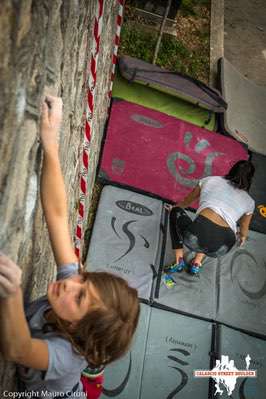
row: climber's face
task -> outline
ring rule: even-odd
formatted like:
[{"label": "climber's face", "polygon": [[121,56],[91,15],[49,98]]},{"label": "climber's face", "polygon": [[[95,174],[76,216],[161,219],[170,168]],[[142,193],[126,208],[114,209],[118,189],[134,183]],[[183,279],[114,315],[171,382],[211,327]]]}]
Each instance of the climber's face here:
[{"label": "climber's face", "polygon": [[86,281],[82,275],[75,275],[68,278],[51,283],[48,288],[48,300],[57,316],[64,320],[74,323],[80,321],[88,312],[92,306],[100,302],[99,296],[95,288],[91,282],[87,280]]}]

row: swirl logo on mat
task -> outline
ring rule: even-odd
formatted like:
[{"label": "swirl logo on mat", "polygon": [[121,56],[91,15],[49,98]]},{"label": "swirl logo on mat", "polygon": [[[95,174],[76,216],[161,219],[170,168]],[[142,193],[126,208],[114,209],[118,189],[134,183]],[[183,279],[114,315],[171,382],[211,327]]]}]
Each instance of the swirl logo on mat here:
[{"label": "swirl logo on mat", "polygon": [[[193,188],[197,184],[200,177],[196,178],[189,177],[194,174],[198,166],[198,165],[188,154],[177,151],[168,155],[167,162],[167,168],[170,173],[180,185]],[[204,164],[204,169],[203,173],[201,177],[209,176],[212,175],[212,168],[214,160],[218,157],[225,155],[226,154],[216,151],[212,151],[207,154],[201,155],[205,157]],[[209,147],[211,148],[209,141],[205,139],[201,139],[195,143],[193,151],[197,154],[201,153]],[[193,133],[189,132],[186,132],[183,138],[184,148],[191,151],[190,142],[193,141]],[[181,159],[186,165],[186,170],[179,162]],[[203,158],[202,161],[203,164]]]},{"label": "swirl logo on mat", "polygon": [[[231,272],[231,278],[232,284],[239,288],[242,293],[249,299],[257,302],[252,303],[254,307],[259,307],[259,300],[266,296],[266,283],[265,272],[266,266],[265,262],[259,262],[257,258],[251,253],[245,249],[240,249],[234,253],[233,257],[232,257],[230,266]],[[251,274],[257,277],[255,281],[253,278],[253,284],[254,290],[250,290],[250,281],[247,272],[251,277]],[[255,285],[260,285],[260,287],[258,286]],[[246,285],[244,284],[246,281]]]},{"label": "swirl logo on mat", "polygon": [[146,116],[138,114],[133,114],[129,117],[131,117],[131,119],[138,123],[142,124],[146,126],[157,128],[162,128],[163,126],[163,124],[162,124],[158,121]]},{"label": "swirl logo on mat", "polygon": [[[129,253],[130,253],[135,246],[136,242],[136,238],[134,234],[129,228],[130,225],[137,222],[136,220],[131,220],[123,224],[122,229],[122,230],[128,239],[129,241],[129,245],[127,249],[119,258],[115,259],[115,261],[121,260],[123,258]],[[117,237],[120,239],[122,239],[121,237],[117,231],[115,226],[116,222],[116,217],[112,217],[111,224],[112,229]],[[138,235],[144,240],[144,247],[149,249],[150,245],[150,244],[146,238],[141,234]]]},{"label": "swirl logo on mat", "polygon": [[146,207],[142,205],[131,201],[121,200],[120,201],[116,201],[116,205],[121,209],[130,213],[131,213],[142,216],[149,216],[153,215],[153,212],[149,209]]},{"label": "swirl logo on mat", "polygon": [[120,395],[126,387],[130,378],[131,374],[132,364],[132,356],[130,351],[129,358],[129,362],[126,374],[124,378],[119,385],[114,388],[110,389],[109,389],[104,386],[103,389],[103,394],[108,397],[115,397]]}]

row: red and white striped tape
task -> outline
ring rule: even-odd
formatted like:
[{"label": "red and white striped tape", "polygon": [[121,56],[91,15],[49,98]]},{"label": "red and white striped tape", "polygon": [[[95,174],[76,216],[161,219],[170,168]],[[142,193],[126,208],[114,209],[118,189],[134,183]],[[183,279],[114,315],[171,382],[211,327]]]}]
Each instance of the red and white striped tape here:
[{"label": "red and white striped tape", "polygon": [[[95,16],[94,26],[93,43],[89,65],[88,69],[89,69],[86,109],[86,117],[83,147],[82,152],[81,170],[79,183],[80,189],[80,195],[78,209],[78,217],[75,235],[75,253],[80,260],[81,255],[80,250],[83,237],[83,225],[85,214],[85,202],[87,194],[87,182],[89,163],[89,150],[92,133],[94,106],[94,95],[97,77],[97,67],[99,50],[102,27],[102,23],[104,0],[98,0],[96,18]],[[116,19],[116,30],[112,60],[112,67],[110,87],[108,95],[111,99],[113,83],[115,76],[115,71],[117,60],[118,50],[120,39],[122,21],[124,4],[124,0],[118,0],[118,13]]]},{"label": "red and white striped tape", "polygon": [[111,100],[112,93],[113,83],[115,76],[115,70],[117,61],[119,44],[120,42],[121,29],[123,16],[124,2],[124,0],[118,0],[119,5],[118,9],[118,13],[116,19],[116,32],[115,36],[113,53],[112,58],[112,65],[111,80],[109,93],[109,97]]},{"label": "red and white striped tape", "polygon": [[92,133],[94,106],[95,89],[97,77],[97,67],[99,50],[102,27],[102,23],[104,0],[98,0],[93,32],[93,42],[88,69],[87,93],[86,110],[86,117],[82,155],[81,168],[79,180],[80,193],[78,209],[78,217],[75,235],[75,253],[80,260],[80,250],[83,237],[83,224],[85,213],[85,202],[87,194],[87,182],[89,162],[89,150]]}]

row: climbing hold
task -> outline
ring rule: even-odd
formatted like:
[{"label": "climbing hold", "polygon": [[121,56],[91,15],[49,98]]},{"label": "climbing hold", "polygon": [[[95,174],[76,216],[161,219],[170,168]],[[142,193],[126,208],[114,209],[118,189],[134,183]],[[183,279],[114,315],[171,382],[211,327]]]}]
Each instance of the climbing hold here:
[{"label": "climbing hold", "polygon": [[257,206],[257,207],[261,216],[265,218],[266,218],[266,205],[261,205]]}]

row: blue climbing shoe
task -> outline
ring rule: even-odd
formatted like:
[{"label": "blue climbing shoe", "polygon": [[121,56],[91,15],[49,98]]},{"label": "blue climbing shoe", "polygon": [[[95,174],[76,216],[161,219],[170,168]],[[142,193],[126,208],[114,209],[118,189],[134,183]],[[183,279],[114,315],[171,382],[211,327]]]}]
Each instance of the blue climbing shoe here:
[{"label": "blue climbing shoe", "polygon": [[201,270],[201,265],[197,263],[192,262],[190,265],[190,267],[189,272],[193,275],[199,275],[199,273]]},{"label": "blue climbing shoe", "polygon": [[162,281],[168,289],[169,289],[173,288],[176,284],[176,282],[171,275],[169,275],[166,273],[165,272],[162,276]]},{"label": "blue climbing shoe", "polygon": [[182,272],[186,266],[186,265],[183,258],[181,257],[178,262],[171,265],[165,267],[164,270],[167,274],[168,273]]}]

